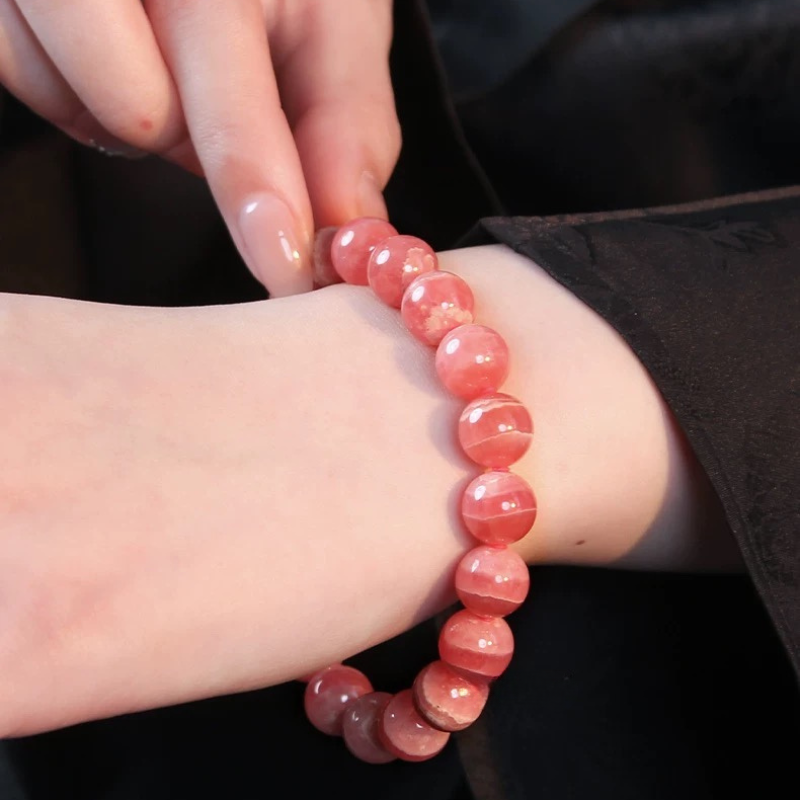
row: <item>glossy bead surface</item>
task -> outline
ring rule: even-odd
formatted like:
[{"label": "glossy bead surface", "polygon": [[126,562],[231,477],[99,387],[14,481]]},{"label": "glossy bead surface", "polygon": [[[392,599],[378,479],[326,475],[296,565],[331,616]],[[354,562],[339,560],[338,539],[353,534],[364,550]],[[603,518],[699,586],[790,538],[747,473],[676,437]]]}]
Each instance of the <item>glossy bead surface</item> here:
[{"label": "glossy bead surface", "polygon": [[466,455],[480,465],[496,469],[508,467],[522,457],[529,448],[532,440],[533,425],[530,413],[518,399],[503,393],[495,393],[490,395],[477,398],[467,405],[459,418],[458,427],[459,441]]},{"label": "glossy bead surface", "polygon": [[411,689],[405,689],[394,696],[389,702],[384,710],[379,728],[380,739],[386,750],[405,761],[424,761],[438,754],[448,742],[451,733],[438,730],[429,724],[419,713],[415,706]]},{"label": "glossy bead surface", "polygon": [[331,248],[331,259],[334,269],[347,284],[368,285],[367,266],[372,250],[384,239],[397,234],[396,229],[389,223],[382,219],[370,217],[362,217],[340,227],[332,239]]},{"label": "glossy bead surface", "polygon": [[334,268],[331,257],[331,245],[338,230],[338,226],[328,226],[318,230],[315,235],[312,260],[314,287],[319,288],[343,282],[341,278]]},{"label": "glossy bead surface", "polygon": [[473,723],[481,714],[489,695],[489,684],[484,680],[475,680],[455,670],[440,659],[428,665],[417,676],[412,687],[416,708],[431,725],[441,730],[452,732],[464,729]]},{"label": "glossy bead surface", "polygon": [[346,746],[351,753],[364,762],[374,764],[382,764],[395,760],[396,756],[385,749],[379,738],[378,729],[382,715],[392,695],[386,692],[374,692],[364,695],[355,700],[345,709],[343,717],[343,737]]},{"label": "glossy bead surface", "polygon": [[509,350],[503,338],[493,329],[477,324],[470,324],[461,326],[447,333],[436,350],[435,365],[438,376],[447,390],[459,397],[471,400],[482,394],[496,392],[507,377],[509,369]]},{"label": "glossy bead surface", "polygon": [[405,290],[413,280],[422,275],[437,270],[438,260],[432,248],[423,240],[413,236],[397,235],[383,240],[372,252],[368,261],[367,276],[370,287],[383,302],[392,307],[399,309]]},{"label": "glossy bead surface", "polygon": [[506,547],[495,547],[483,545],[470,550],[457,565],[455,576],[455,588],[459,599],[466,608],[480,615],[504,616],[513,612],[523,603],[529,589],[530,577],[528,567],[520,555]]},{"label": "glossy bead surface", "polygon": [[481,474],[468,485],[462,497],[461,512],[464,523],[471,534],[484,543],[492,545],[507,545],[522,539],[531,528],[536,518],[537,508],[535,496],[527,482],[515,473],[503,471],[492,471]]},{"label": "glossy bead surface", "polygon": [[355,668],[336,663],[319,671],[309,679],[304,695],[304,705],[308,719],[318,730],[330,735],[341,735],[345,708],[354,700],[373,691],[373,687],[365,675]]},{"label": "glossy bead surface", "polygon": [[439,650],[440,658],[452,667],[470,674],[489,679],[501,675],[510,663],[514,649],[513,635],[506,621],[498,617],[486,617],[477,615],[466,609],[454,613],[441,629],[439,637]]},{"label": "glossy bead surface", "polygon": [[400,308],[403,321],[411,334],[426,345],[437,346],[448,332],[456,328],[473,322],[474,297],[468,284],[458,276],[450,272],[438,271],[421,276],[412,282],[403,294]]}]

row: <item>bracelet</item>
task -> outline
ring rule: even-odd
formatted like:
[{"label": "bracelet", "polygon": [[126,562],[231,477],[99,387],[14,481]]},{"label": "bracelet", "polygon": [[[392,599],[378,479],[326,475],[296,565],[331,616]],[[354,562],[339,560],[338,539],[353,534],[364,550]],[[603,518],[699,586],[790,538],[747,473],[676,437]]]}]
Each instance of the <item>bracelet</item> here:
[{"label": "bracelet", "polygon": [[508,347],[496,330],[474,323],[474,297],[468,284],[458,275],[438,269],[436,253],[425,241],[413,236],[401,235],[386,221],[365,216],[343,226],[321,230],[314,250],[317,286],[340,282],[371,287],[380,300],[398,310],[411,335],[435,349],[435,368],[441,382],[450,393],[468,402],[457,422],[457,438],[465,454],[483,469],[464,490],[460,511],[466,530],[479,542],[462,557],[455,570],[455,591],[462,606],[442,625],[438,640],[439,659],[420,670],[411,687],[394,694],[375,690],[363,672],[341,663],[326,667],[305,678],[304,709],[310,722],[325,734],[342,737],[348,750],[359,759],[374,764],[398,760],[424,761],[440,753],[453,733],[469,726],[479,717],[488,699],[490,685],[508,667],[515,647],[512,632],[504,618],[523,603],[529,588],[529,570],[523,559],[507,546],[523,538],[533,525],[537,510],[534,493],[525,480],[508,470],[530,447],[533,430],[531,416],[520,400],[498,391],[510,371]]}]

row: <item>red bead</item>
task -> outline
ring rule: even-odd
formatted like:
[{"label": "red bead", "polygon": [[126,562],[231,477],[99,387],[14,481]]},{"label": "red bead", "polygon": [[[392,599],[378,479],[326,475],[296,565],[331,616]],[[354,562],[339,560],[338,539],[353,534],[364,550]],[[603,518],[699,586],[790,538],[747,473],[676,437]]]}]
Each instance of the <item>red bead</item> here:
[{"label": "red bead", "polygon": [[423,240],[413,236],[399,235],[384,239],[372,252],[368,261],[367,276],[370,287],[383,302],[395,308],[400,307],[404,291],[413,280],[421,275],[434,271],[438,266],[438,259],[432,248]]},{"label": "red bead", "polygon": [[480,475],[468,485],[462,497],[461,510],[463,520],[470,533],[481,541],[491,545],[507,545],[522,539],[531,528],[536,518],[537,506],[533,491],[524,479],[514,473],[502,471],[492,471]]},{"label": "red bead", "polygon": [[384,710],[379,728],[379,736],[384,747],[399,758],[406,761],[424,761],[438,754],[445,747],[451,733],[441,731],[433,727],[420,715],[415,706],[411,688],[400,692],[391,699]]},{"label": "red bead", "polygon": [[489,679],[501,675],[510,663],[514,648],[513,633],[503,618],[479,616],[468,610],[464,609],[453,614],[443,627],[439,637],[439,652],[441,659],[451,666],[472,675]]},{"label": "red bead", "polygon": [[374,764],[387,763],[396,759],[395,755],[387,751],[380,741],[378,730],[383,712],[393,695],[385,692],[372,692],[353,701],[345,710],[343,717],[343,736],[345,744],[350,752],[364,762]]},{"label": "red bead", "polygon": [[480,615],[505,616],[518,608],[523,602],[528,593],[530,578],[528,567],[520,555],[505,547],[494,547],[482,545],[468,552],[461,560],[456,568],[455,587],[459,599],[466,608]]},{"label": "red bead", "polygon": [[372,685],[365,675],[354,668],[340,664],[336,664],[325,668],[311,677],[305,689],[304,700],[306,714],[313,725],[322,732],[331,735],[341,735],[344,709],[354,700],[373,691]]},{"label": "red bead", "polygon": [[472,724],[481,714],[489,695],[489,684],[484,680],[475,680],[455,670],[440,659],[428,665],[419,673],[413,685],[414,700],[418,711],[429,723],[438,729],[451,732],[461,730]]},{"label": "red bead", "polygon": [[448,332],[460,326],[473,322],[474,297],[470,288],[464,280],[455,274],[443,271],[429,273],[418,278],[408,287],[403,295],[401,305],[401,315],[410,333],[426,345],[437,346]]},{"label": "red bead", "polygon": [[496,469],[508,467],[524,455],[530,446],[532,440],[533,424],[529,412],[521,402],[508,394],[497,393],[486,396],[479,397],[466,406],[460,417],[458,425],[458,438],[467,456],[480,465]]},{"label": "red bead", "polygon": [[314,241],[313,258],[314,288],[320,288],[342,282],[342,277],[335,271],[331,258],[331,245],[338,230],[338,226],[329,226],[319,229],[316,233]]},{"label": "red bead", "polygon": [[456,395],[470,400],[480,395],[497,391],[507,377],[509,369],[509,354],[507,345],[501,336],[495,331],[488,327],[476,324],[466,324],[458,327],[446,334],[437,348],[435,359],[435,367],[440,379],[447,390]]},{"label": "red bead", "polygon": [[384,239],[397,234],[396,229],[389,223],[379,218],[363,217],[340,227],[333,238],[331,246],[331,258],[333,266],[342,279],[349,284],[368,285],[367,266],[372,250]]}]

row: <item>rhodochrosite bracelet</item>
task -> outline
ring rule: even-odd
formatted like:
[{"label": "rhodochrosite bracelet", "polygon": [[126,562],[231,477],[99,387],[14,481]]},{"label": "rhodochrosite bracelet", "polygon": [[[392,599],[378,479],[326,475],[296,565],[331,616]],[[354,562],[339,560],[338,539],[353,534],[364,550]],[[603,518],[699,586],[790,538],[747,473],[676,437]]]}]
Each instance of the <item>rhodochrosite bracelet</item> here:
[{"label": "rhodochrosite bracelet", "polygon": [[513,656],[513,633],[504,618],[520,606],[529,590],[528,565],[509,545],[525,536],[536,518],[536,500],[527,481],[508,470],[530,447],[533,427],[530,414],[518,399],[499,391],[509,371],[508,345],[496,331],[474,322],[474,299],[470,287],[459,275],[439,270],[433,248],[417,237],[401,235],[387,221],[362,217],[340,228],[327,230],[319,235],[316,266],[318,286],[342,280],[350,284],[369,286],[383,302],[398,309],[411,335],[435,349],[435,370],[447,391],[467,402],[456,424],[458,440],[465,454],[482,469],[465,489],[461,502],[462,523],[477,542],[461,559],[455,571],[455,590],[462,606],[441,627],[438,642],[439,659],[421,669],[411,687],[396,694],[375,691],[365,674],[346,664],[333,664],[308,677],[304,695],[305,710],[311,723],[325,734],[342,736],[348,749],[361,760],[377,764],[395,760],[423,761],[442,751],[452,732],[464,729],[478,718],[487,700],[491,682],[503,673]]}]

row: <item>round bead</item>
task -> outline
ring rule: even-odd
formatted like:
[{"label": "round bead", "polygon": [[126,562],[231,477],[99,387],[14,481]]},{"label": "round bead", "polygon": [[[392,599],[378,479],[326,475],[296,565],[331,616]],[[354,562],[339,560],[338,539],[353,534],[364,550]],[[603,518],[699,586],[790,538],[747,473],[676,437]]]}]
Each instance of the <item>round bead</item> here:
[{"label": "round bead", "polygon": [[510,662],[513,654],[514,646],[513,635],[506,621],[498,617],[486,617],[477,615],[467,609],[463,609],[453,614],[442,628],[439,638],[439,652],[441,659],[454,668],[479,677],[494,678],[502,674]]},{"label": "round bead", "polygon": [[461,730],[472,724],[481,714],[489,695],[489,686],[486,680],[474,680],[455,670],[440,659],[430,664],[419,673],[412,687],[416,708],[429,723],[438,729],[450,732]]},{"label": "round bead", "polygon": [[435,359],[435,367],[440,379],[447,390],[460,397],[471,400],[480,395],[497,391],[507,376],[509,369],[509,350],[503,338],[493,329],[477,324],[466,324],[458,327],[446,334],[437,348]]},{"label": "round bead", "polygon": [[427,273],[413,281],[403,295],[401,303],[401,315],[410,333],[425,344],[433,346],[438,345],[447,333],[456,328],[473,322],[474,297],[468,284],[461,278],[455,274],[443,271]]},{"label": "round bead", "polygon": [[368,283],[378,297],[391,307],[399,308],[405,290],[412,281],[419,276],[437,270],[438,260],[433,249],[423,240],[413,236],[400,235],[389,237],[377,245],[370,255],[367,270]]},{"label": "round bead", "polygon": [[522,539],[531,528],[536,518],[537,508],[535,496],[527,482],[515,473],[503,471],[492,471],[481,474],[468,485],[462,497],[461,510],[463,520],[470,533],[482,542],[492,545],[506,545]]},{"label": "round bead", "polygon": [[318,230],[314,238],[313,257],[313,276],[315,289],[343,282],[342,277],[335,271],[331,258],[331,248],[333,239],[338,230],[338,226],[328,226]]},{"label": "round bead", "polygon": [[379,740],[378,729],[382,715],[392,695],[386,692],[371,692],[353,701],[345,710],[343,717],[343,737],[346,746],[351,753],[364,762],[374,764],[382,764],[395,760],[396,756],[386,750]]},{"label": "round bead", "polygon": [[467,553],[458,564],[455,575],[455,588],[459,599],[466,608],[479,615],[504,616],[516,610],[524,601],[529,589],[530,577],[527,565],[519,554],[505,547],[493,547],[484,545],[475,548]]},{"label": "round bead", "polygon": [[304,697],[305,710],[309,720],[318,730],[330,735],[342,735],[343,714],[346,707],[354,700],[373,691],[373,687],[365,675],[355,668],[336,663],[321,670],[311,677],[306,687]]},{"label": "round bead", "polygon": [[458,436],[462,447],[467,456],[480,465],[496,469],[508,467],[522,457],[529,448],[532,440],[533,425],[530,413],[520,401],[510,395],[502,393],[496,393],[488,396],[479,397],[466,406],[460,417],[458,424]]},{"label": "round bead", "polygon": [[391,699],[384,710],[379,727],[379,737],[386,750],[405,761],[424,761],[438,754],[446,746],[450,733],[439,730],[430,725],[419,713],[415,706],[411,689],[405,689]]},{"label": "round bead", "polygon": [[358,285],[368,285],[367,266],[372,250],[384,239],[397,234],[397,230],[389,223],[379,218],[363,217],[340,227],[333,238],[331,245],[331,259],[334,269],[346,283]]}]

